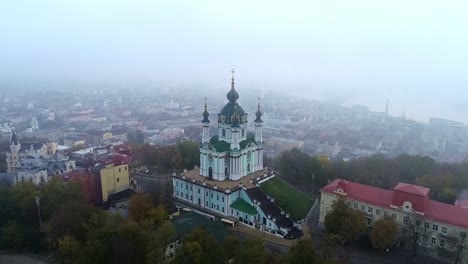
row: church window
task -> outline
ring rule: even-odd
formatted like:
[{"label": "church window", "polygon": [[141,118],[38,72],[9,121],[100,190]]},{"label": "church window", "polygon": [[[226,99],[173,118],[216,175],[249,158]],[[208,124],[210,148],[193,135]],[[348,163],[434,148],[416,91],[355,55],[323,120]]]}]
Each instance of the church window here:
[{"label": "church window", "polygon": [[200,189],[198,189],[198,194],[200,194]]},{"label": "church window", "polygon": [[226,131],[223,127],[222,132],[222,136],[225,137],[226,135]]},{"label": "church window", "polygon": [[247,166],[247,171],[250,172],[250,163],[248,163]]},{"label": "church window", "polygon": [[211,198],[213,198],[213,193],[211,193]]},{"label": "church window", "polygon": [[217,196],[217,200],[219,201],[219,193]]},{"label": "church window", "polygon": [[233,214],[233,209],[231,209],[231,214]]},{"label": "church window", "polygon": [[177,197],[179,194],[177,190],[176,193]]},{"label": "church window", "polygon": [[224,197],[222,197],[222,202],[224,202]]},{"label": "church window", "polygon": [[219,212],[219,205],[217,205],[217,209]]},{"label": "church window", "polygon": [[222,207],[222,211],[224,214],[224,207]]},{"label": "church window", "polygon": [[185,197],[186,195],[186,199],[188,199],[188,193],[186,193]]},{"label": "church window", "polygon": [[208,192],[205,192],[206,196],[208,196]]},{"label": "church window", "polygon": [[208,201],[205,201],[205,206],[208,206]]}]

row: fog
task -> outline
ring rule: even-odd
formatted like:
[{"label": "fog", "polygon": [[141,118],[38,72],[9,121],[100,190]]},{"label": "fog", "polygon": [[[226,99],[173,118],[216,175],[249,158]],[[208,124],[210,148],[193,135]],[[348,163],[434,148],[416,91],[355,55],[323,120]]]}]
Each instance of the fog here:
[{"label": "fog", "polygon": [[8,89],[12,84],[26,82],[33,88],[34,83],[81,82],[106,84],[139,83],[166,85],[198,83],[210,87],[229,88],[230,68],[235,68],[239,90],[252,88],[281,90],[307,97],[337,102],[347,105],[359,103],[369,106],[373,110],[384,111],[386,98],[390,103],[390,115],[400,115],[404,108],[408,117],[426,122],[429,116],[448,118],[468,123],[468,17],[468,1],[367,0],[339,1],[168,1],[103,0],[57,1],[15,0],[0,2],[0,91]]}]

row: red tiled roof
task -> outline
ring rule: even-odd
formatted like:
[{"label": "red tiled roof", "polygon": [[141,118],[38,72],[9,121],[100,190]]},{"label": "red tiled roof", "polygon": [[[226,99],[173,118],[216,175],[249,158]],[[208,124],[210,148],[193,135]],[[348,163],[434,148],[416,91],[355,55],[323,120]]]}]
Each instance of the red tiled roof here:
[{"label": "red tiled roof", "polygon": [[463,227],[468,228],[468,209],[454,205],[447,204],[431,200],[430,199],[430,204],[429,209],[426,213],[426,217],[433,219],[437,221]]},{"label": "red tiled roof", "polygon": [[404,192],[418,195],[422,196],[426,196],[429,192],[429,189],[427,188],[415,185],[403,183],[398,183],[394,188],[395,191],[400,191]]},{"label": "red tiled roof", "polygon": [[348,198],[375,205],[380,207],[389,208],[392,204],[400,207],[403,200],[408,201],[412,203],[415,210],[425,213],[426,217],[440,222],[463,227],[468,228],[468,209],[461,206],[447,204],[428,199],[429,189],[419,186],[403,183],[399,183],[393,190],[389,190],[339,179],[336,179],[320,190],[329,193],[337,193],[335,192],[339,187],[346,193]]},{"label": "red tiled roof", "polygon": [[455,203],[455,205],[460,207],[467,208],[468,210],[468,199],[464,200],[457,200]]},{"label": "red tiled roof", "polygon": [[344,191],[347,193],[347,197],[357,200],[383,207],[389,208],[392,200],[393,195],[393,191],[383,189],[375,187],[353,182],[347,181],[340,179],[335,179],[322,189],[322,191],[333,193],[340,184],[340,188],[343,183],[346,183],[346,187]]}]

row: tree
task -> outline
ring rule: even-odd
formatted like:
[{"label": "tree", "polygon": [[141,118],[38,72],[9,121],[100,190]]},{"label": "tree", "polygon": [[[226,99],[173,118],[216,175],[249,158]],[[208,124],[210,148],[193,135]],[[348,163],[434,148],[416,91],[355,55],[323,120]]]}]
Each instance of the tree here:
[{"label": "tree", "polygon": [[68,264],[83,263],[81,248],[81,246],[80,242],[73,237],[74,236],[67,235],[58,241],[58,252],[59,258],[61,263]]},{"label": "tree", "polygon": [[5,248],[11,248],[17,250],[21,250],[25,247],[26,241],[24,228],[20,225],[14,222],[12,222],[3,227],[0,232],[1,236],[0,242],[2,243]]},{"label": "tree", "polygon": [[317,263],[321,263],[321,262],[320,258],[316,255],[314,248],[313,241],[309,238],[305,238],[307,239],[302,239],[297,242],[290,250],[288,254],[288,258],[289,263],[302,264]]},{"label": "tree", "polygon": [[171,222],[167,220],[158,227],[156,231],[151,232],[151,237],[148,244],[149,246],[147,252],[147,263],[164,263],[165,259],[166,250],[169,244],[175,240],[176,233],[174,228]]},{"label": "tree", "polygon": [[265,263],[267,257],[264,246],[263,241],[256,239],[247,239],[243,241],[242,242],[241,250],[239,254],[236,258],[236,263],[257,264]]},{"label": "tree", "polygon": [[332,210],[325,216],[325,224],[326,230],[328,234],[335,234],[341,236],[342,236],[343,231],[342,233],[343,228],[345,225],[345,220],[347,216],[348,212],[348,208],[345,201],[341,196],[337,201],[334,202],[332,206]]},{"label": "tree", "polygon": [[370,235],[370,239],[373,246],[375,248],[382,252],[386,249],[393,247],[397,239],[398,235],[398,226],[396,222],[390,217],[386,216],[377,220],[374,224]]},{"label": "tree", "polygon": [[150,195],[146,194],[133,194],[130,199],[128,211],[130,219],[138,223],[141,223],[146,217],[148,213],[152,208],[153,210],[153,201]]},{"label": "tree", "polygon": [[445,187],[439,194],[438,192],[437,199],[438,201],[443,202],[448,204],[452,204],[455,202],[456,198],[456,194],[454,190],[450,187]]},{"label": "tree", "polygon": [[408,242],[412,252],[414,258],[417,256],[419,247],[423,244],[418,243],[423,237],[427,237],[429,234],[429,229],[423,226],[424,217],[420,216],[415,213],[407,213],[405,217],[407,217],[405,225],[403,227],[403,238]]},{"label": "tree", "polygon": [[193,264],[200,263],[207,264],[216,263],[220,263],[220,260],[224,260],[222,249],[219,244],[216,240],[201,229],[198,229],[193,231],[185,237],[184,242],[181,249],[177,254],[174,260],[174,263],[195,263]]},{"label": "tree", "polygon": [[65,205],[59,208],[46,224],[46,228],[45,228],[49,245],[54,248],[57,244],[60,239],[66,236],[72,237],[78,241],[84,242],[86,238],[86,226],[89,219],[95,214],[98,209],[92,207],[83,203],[76,202]]},{"label": "tree", "polygon": [[144,217],[145,223],[149,225],[151,227],[157,227],[165,221],[166,218],[167,220],[167,214],[163,206],[162,205],[158,205],[156,208],[152,208],[148,211],[146,213]]},{"label": "tree", "polygon": [[332,211],[328,213],[325,217],[325,224],[327,233],[337,235],[341,238],[343,242],[349,242],[357,239],[366,232],[367,227],[366,224],[365,217],[362,212],[354,209],[349,208],[346,204],[345,199],[339,196],[339,199],[333,203],[332,207]]},{"label": "tree", "polygon": [[349,242],[350,241],[356,240],[364,234],[366,233],[367,229],[367,222],[365,217],[362,211],[357,210],[348,208],[347,217],[346,215],[345,221],[345,225],[343,229],[342,230],[342,235],[345,240],[345,241]]},{"label": "tree", "polygon": [[199,144],[193,141],[184,141],[177,144],[177,148],[180,153],[182,157],[183,165],[184,168],[189,169],[193,169],[195,165],[196,166],[199,166],[200,158],[200,152],[199,148],[200,148]]},{"label": "tree", "polygon": [[241,247],[241,242],[237,236],[229,235],[231,236],[227,236],[224,240],[224,250],[226,257],[227,261],[228,261],[234,258],[239,255]]}]

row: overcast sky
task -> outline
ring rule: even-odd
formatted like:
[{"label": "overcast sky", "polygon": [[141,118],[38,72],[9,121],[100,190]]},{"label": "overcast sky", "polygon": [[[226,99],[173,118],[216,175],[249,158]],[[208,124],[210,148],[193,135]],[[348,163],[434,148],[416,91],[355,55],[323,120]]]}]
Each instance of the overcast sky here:
[{"label": "overcast sky", "polygon": [[390,99],[390,114],[399,116],[404,107],[408,117],[427,122],[428,115],[455,119],[468,123],[468,1],[373,0],[269,1],[252,0],[242,1],[197,1],[79,0],[74,1],[2,0],[0,4],[0,81],[56,82],[79,81],[102,83],[147,83],[162,85],[197,83],[214,87],[228,88],[229,70],[236,67],[239,92],[250,87],[281,89],[315,98],[339,101],[347,104],[362,103],[374,110],[384,110],[386,98]]}]

